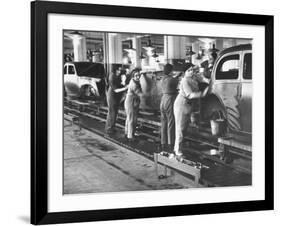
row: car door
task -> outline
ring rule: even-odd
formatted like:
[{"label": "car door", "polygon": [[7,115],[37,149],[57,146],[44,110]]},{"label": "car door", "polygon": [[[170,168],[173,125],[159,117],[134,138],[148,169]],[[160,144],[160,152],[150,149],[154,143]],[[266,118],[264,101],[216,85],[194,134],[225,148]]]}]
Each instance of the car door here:
[{"label": "car door", "polygon": [[252,131],[252,54],[251,50],[249,50],[243,52],[242,62],[243,62],[241,82],[241,89],[240,96],[241,94],[240,102],[241,120],[242,124],[241,122],[243,132],[251,133]]},{"label": "car door", "polygon": [[78,80],[78,76],[76,75],[76,71],[74,65],[72,64],[68,64],[66,70],[67,73],[64,76],[64,81],[66,89],[67,95],[69,95],[71,96],[79,94]]},{"label": "car door", "polygon": [[241,51],[237,51],[235,52],[231,52],[224,55],[219,59],[214,69],[215,70],[214,77],[213,92],[220,100],[224,106],[228,123],[229,129],[241,131],[241,123],[240,119],[241,115],[239,107],[240,97],[241,83],[240,79],[241,69]]}]

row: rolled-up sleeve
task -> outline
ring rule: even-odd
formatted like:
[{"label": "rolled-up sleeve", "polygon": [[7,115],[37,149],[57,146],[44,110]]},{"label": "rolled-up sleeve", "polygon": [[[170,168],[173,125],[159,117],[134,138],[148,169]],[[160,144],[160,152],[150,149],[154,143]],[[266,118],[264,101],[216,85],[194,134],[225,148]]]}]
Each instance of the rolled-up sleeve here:
[{"label": "rolled-up sleeve", "polygon": [[198,91],[198,86],[197,82],[192,79],[188,78],[183,78],[181,82],[181,87],[180,87],[182,91],[181,93],[187,98],[189,98],[189,97],[191,93],[198,92],[199,90]]}]

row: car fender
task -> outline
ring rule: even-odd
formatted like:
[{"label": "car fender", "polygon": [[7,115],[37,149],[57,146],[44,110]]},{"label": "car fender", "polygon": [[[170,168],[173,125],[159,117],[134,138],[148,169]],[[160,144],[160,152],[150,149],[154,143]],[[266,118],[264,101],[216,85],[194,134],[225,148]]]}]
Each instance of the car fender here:
[{"label": "car fender", "polygon": [[236,131],[240,131],[241,129],[241,122],[240,117],[241,119],[240,111],[238,107],[239,106],[238,101],[235,97],[236,96],[231,96],[225,99],[221,98],[220,94],[212,90],[208,95],[206,98],[211,98],[216,99],[220,106],[223,110],[224,116],[226,119],[228,123],[229,128]]}]

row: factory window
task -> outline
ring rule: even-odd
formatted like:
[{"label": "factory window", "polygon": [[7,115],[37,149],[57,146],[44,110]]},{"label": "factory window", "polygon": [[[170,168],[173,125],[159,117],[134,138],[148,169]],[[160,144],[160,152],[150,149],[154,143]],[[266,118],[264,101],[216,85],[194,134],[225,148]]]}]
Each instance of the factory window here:
[{"label": "factory window", "polygon": [[68,70],[68,74],[75,74],[74,66],[70,65],[69,64]]},{"label": "factory window", "polygon": [[244,56],[243,71],[243,78],[246,79],[252,79],[252,54],[250,53],[246,53]]},{"label": "factory window", "polygon": [[239,74],[239,55],[237,54],[233,55],[231,55],[227,56],[220,61],[217,68],[216,75],[216,79],[219,80],[230,80],[237,79]]}]

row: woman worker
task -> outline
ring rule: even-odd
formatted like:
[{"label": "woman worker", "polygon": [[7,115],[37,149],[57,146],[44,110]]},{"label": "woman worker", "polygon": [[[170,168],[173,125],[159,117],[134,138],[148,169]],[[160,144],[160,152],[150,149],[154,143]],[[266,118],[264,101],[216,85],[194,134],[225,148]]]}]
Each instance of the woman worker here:
[{"label": "woman worker", "polygon": [[141,76],[139,68],[135,68],[131,73],[132,78],[129,83],[126,98],[124,104],[126,115],[125,130],[125,134],[129,142],[130,141],[134,141],[134,134],[137,122],[137,116],[139,108],[140,100],[140,96],[139,96],[142,92],[142,91],[140,83],[140,76]]},{"label": "woman worker", "polygon": [[173,66],[170,64],[166,64],[164,67],[164,75],[161,80],[161,85],[163,94],[161,98],[160,108],[161,118],[161,147],[162,151],[166,151],[166,150],[171,153],[173,152],[175,137],[175,122],[173,106],[178,92],[177,89],[178,83],[178,79],[174,77],[173,76]]},{"label": "woman worker", "polygon": [[198,83],[193,75],[193,64],[190,63],[186,65],[186,70],[184,76],[181,81],[179,87],[179,92],[174,103],[175,128],[175,139],[174,152],[178,160],[182,160],[182,152],[183,134],[185,130],[190,119],[190,115],[192,112],[192,100],[198,98],[205,96],[208,90],[208,86],[202,93],[198,87]]},{"label": "woman worker", "polygon": [[107,97],[108,111],[106,123],[105,130],[108,135],[113,134],[115,131],[115,125],[119,107],[122,96],[124,91],[126,91],[128,87],[127,88],[126,84],[122,84],[122,82],[121,75],[125,73],[125,71],[120,67],[118,67],[115,72],[116,73],[111,73],[109,76],[108,82],[109,86],[107,93]]}]

